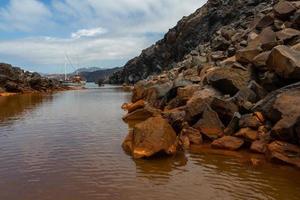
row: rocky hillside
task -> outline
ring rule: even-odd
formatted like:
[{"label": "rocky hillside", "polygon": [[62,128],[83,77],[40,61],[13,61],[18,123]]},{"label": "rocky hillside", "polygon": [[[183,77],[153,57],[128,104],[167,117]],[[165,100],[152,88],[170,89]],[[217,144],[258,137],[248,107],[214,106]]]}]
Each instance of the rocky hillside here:
[{"label": "rocky hillside", "polygon": [[[233,40],[238,40],[240,36],[239,31],[248,27],[249,23],[257,13],[272,2],[272,0],[209,0],[204,6],[191,15],[180,20],[176,26],[170,30],[164,37],[164,38],[152,46],[142,51],[141,55],[131,60],[125,65],[123,70],[116,73],[110,78],[110,82],[115,84],[126,83],[135,83],[140,80],[145,79],[150,75],[154,74],[158,74],[167,69],[173,68],[176,64],[184,59],[184,56],[194,50],[203,50],[203,44],[210,42],[213,50],[229,50],[228,54],[233,55],[234,51],[237,47],[230,43],[230,37],[234,36]],[[218,37],[211,37],[222,27],[226,28],[227,24],[229,29],[226,35]]]},{"label": "rocky hillside", "polygon": [[[180,149],[187,149],[194,145],[203,146],[207,145],[212,148],[226,150],[238,150],[243,149],[263,155],[270,161],[289,164],[300,167],[300,17],[300,1],[236,0],[210,0],[205,6],[189,17],[179,22],[178,26],[171,30],[164,39],[127,64],[122,72],[115,74],[122,81],[134,82],[142,78],[148,78],[135,84],[133,91],[132,101],[122,107],[129,112],[123,119],[133,127],[123,143],[124,149],[136,158],[148,157],[158,153],[174,154]],[[156,70],[152,67],[159,63],[165,63],[174,62],[171,69],[162,71],[159,75],[147,76]],[[142,70],[130,71],[140,65]],[[169,55],[171,59],[162,59],[163,55]],[[251,160],[252,164],[258,164],[260,160]],[[189,43],[187,38],[199,38],[191,39]],[[164,52],[161,48],[166,48]],[[160,51],[160,55],[155,54]]]},{"label": "rocky hillside", "polygon": [[98,82],[99,80],[103,81],[107,81],[109,77],[110,76],[114,73],[120,70],[120,68],[114,68],[110,69],[99,69],[91,72],[87,71],[82,71],[79,73],[83,78],[87,80],[87,82]]},{"label": "rocky hillside", "polygon": [[12,65],[3,63],[0,63],[0,93],[4,92],[19,93],[31,92],[35,91],[44,92],[56,90],[63,88],[62,87],[58,80],[45,78],[40,75],[41,74],[36,73],[32,73],[27,71],[25,71],[17,67],[13,67]]}]

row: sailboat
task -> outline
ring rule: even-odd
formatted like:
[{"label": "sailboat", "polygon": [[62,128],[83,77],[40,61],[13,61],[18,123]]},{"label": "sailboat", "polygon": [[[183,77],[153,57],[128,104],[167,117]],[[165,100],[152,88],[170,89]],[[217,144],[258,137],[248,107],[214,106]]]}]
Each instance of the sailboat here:
[{"label": "sailboat", "polygon": [[64,80],[62,82],[63,85],[73,87],[84,87],[86,85],[86,81],[84,81],[80,75],[76,71],[76,75],[75,75],[68,77],[67,72],[67,63],[68,63],[74,68],[71,61],[67,55],[65,53],[65,57],[64,74]]}]

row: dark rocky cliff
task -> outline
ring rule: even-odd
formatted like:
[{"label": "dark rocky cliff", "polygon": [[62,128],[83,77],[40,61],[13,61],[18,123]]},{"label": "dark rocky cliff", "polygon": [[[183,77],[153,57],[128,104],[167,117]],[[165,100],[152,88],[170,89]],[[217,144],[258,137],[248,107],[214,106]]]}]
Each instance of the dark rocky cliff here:
[{"label": "dark rocky cliff", "polygon": [[[270,161],[277,163],[284,163],[300,167],[300,19],[300,1],[287,0],[267,1],[210,1],[194,15],[199,15],[196,23],[188,23],[190,27],[179,29],[188,34],[195,27],[203,27],[195,32],[202,32],[203,36],[195,34],[190,37],[195,44],[188,47],[197,46],[193,50],[183,55],[189,48],[180,44],[188,44],[186,40],[176,43],[182,34],[177,35],[181,22],[175,29],[173,37],[167,35],[159,44],[167,45],[168,38],[172,38],[174,50],[165,52],[174,55],[174,63],[183,56],[182,60],[176,63],[171,69],[165,70],[157,75],[148,76],[144,74],[147,78],[136,83],[133,88],[132,102],[122,107],[129,112],[123,119],[127,124],[135,123],[125,140],[123,144],[124,149],[136,158],[149,157],[158,153],[174,154],[179,149],[188,149],[194,145],[201,147],[208,146],[215,149],[238,151],[242,149],[264,155]],[[150,64],[162,60],[160,55],[148,54],[154,57],[149,65],[136,65],[137,70],[152,69]],[[133,79],[139,72],[135,72],[132,76],[119,76],[127,82],[135,81],[141,78]],[[254,166],[262,161],[249,160]],[[143,64],[143,56],[135,59]],[[129,72],[125,65],[123,73]],[[163,128],[155,128],[158,123]],[[193,15],[186,19],[192,20]],[[154,71],[147,71],[148,75]]]},{"label": "dark rocky cliff", "polygon": [[[252,16],[268,4],[272,3],[272,0],[209,0],[205,5],[189,16],[181,19],[175,27],[169,30],[162,40],[158,41],[157,43],[146,49],[138,56],[129,61],[124,67],[124,69],[113,74],[110,78],[110,82],[115,84],[126,83],[134,83],[140,80],[145,79],[150,75],[159,73],[166,69],[173,68],[176,64],[178,62],[182,61],[185,55],[196,49],[200,45],[210,41],[213,35],[223,26],[231,24],[231,28],[238,29],[247,27],[250,20],[249,16]],[[229,47],[229,43],[225,44],[218,44],[218,41],[212,41],[212,47],[216,50],[223,50]]]},{"label": "dark rocky cliff", "polygon": [[33,73],[26,71],[22,70],[22,69],[17,67],[13,67],[12,65],[4,63],[0,63],[0,93],[3,92],[21,93],[28,92],[36,91],[43,92],[51,91],[60,89],[63,87],[62,86],[59,81],[58,81],[54,79],[50,79],[43,77],[39,74],[37,73]]}]

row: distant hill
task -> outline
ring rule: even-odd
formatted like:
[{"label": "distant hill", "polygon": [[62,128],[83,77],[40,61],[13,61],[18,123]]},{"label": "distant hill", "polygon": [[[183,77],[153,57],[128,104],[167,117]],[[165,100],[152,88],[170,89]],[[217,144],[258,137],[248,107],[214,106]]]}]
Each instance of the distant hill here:
[{"label": "distant hill", "polygon": [[122,69],[118,67],[110,69],[99,69],[95,71],[83,71],[78,74],[80,75],[88,81],[86,82],[98,82],[98,80],[107,80],[109,76],[110,76],[114,73]]},{"label": "distant hill", "polygon": [[100,70],[104,70],[102,68],[96,67],[91,67],[89,68],[80,68],[73,72],[74,74],[78,73],[87,72],[92,72]]},{"label": "distant hill", "polygon": [[[88,82],[98,82],[99,80],[106,81],[107,81],[109,76],[118,71],[122,69],[119,67],[117,67],[109,69],[105,68],[92,67],[90,68],[81,68],[71,73],[67,74],[68,77],[71,77],[78,74],[79,75]],[[54,78],[60,80],[64,80],[64,74],[47,74],[46,77],[50,78]]]}]

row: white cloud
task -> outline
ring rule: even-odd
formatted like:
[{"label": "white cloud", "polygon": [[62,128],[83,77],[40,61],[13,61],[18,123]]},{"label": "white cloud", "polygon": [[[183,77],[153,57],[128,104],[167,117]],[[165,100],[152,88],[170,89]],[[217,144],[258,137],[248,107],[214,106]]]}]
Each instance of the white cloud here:
[{"label": "white cloud", "polygon": [[97,27],[99,28],[85,29],[81,29],[77,31],[76,32],[71,34],[71,37],[75,39],[78,39],[82,37],[91,37],[103,34],[107,32],[107,30],[101,27]]},{"label": "white cloud", "polygon": [[[5,62],[26,63],[27,66],[33,65],[41,67],[39,71],[52,71],[43,69],[42,66],[63,66],[64,62],[64,53],[67,51],[71,58],[77,59],[81,66],[89,66],[93,63],[101,63],[108,60],[113,62],[120,59],[127,60],[139,54],[141,50],[154,43],[157,38],[149,35],[165,33],[170,28],[176,25],[177,21],[183,17],[190,14],[205,3],[206,0],[115,0],[52,0],[47,4],[39,0],[10,0],[9,4],[4,7],[0,8],[0,31],[17,31],[18,33],[27,32],[27,35],[33,34],[32,38],[19,38],[7,40],[0,39],[0,58],[10,58],[1,62]],[[33,35],[47,35],[47,37],[36,37]]]},{"label": "white cloud", "polygon": [[9,4],[6,7],[0,8],[0,29],[5,31],[9,30],[26,31],[31,31],[36,30],[39,28],[48,26],[53,23],[50,21],[51,13],[45,5],[39,1],[35,0],[10,0]]},{"label": "white cloud", "polygon": [[4,41],[0,41],[0,55],[7,55],[12,56],[18,59],[26,60],[34,65],[46,66],[53,65],[63,65],[65,56],[66,53],[78,66],[89,66],[90,63],[100,63],[104,60],[115,60],[126,59],[131,56],[135,55],[147,45],[150,45],[145,37],[128,37],[109,38],[101,38],[73,39],[64,39],[44,37],[45,38],[35,38]]}]

